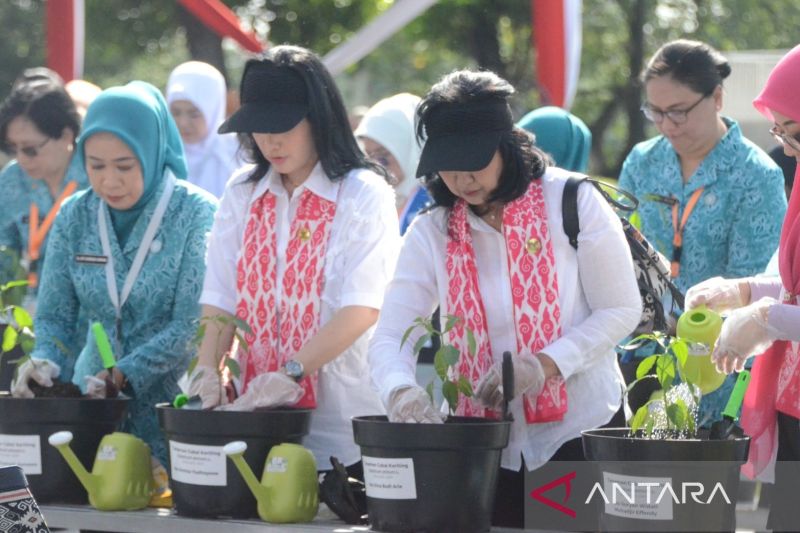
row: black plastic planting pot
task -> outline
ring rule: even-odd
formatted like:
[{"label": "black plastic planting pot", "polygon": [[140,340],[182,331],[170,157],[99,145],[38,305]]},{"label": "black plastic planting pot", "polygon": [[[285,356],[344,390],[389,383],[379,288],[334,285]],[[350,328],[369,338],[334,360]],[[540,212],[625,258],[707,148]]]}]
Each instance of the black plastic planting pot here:
[{"label": "black plastic planting pot", "polygon": [[[733,438],[726,440],[709,440],[707,431],[701,431],[698,439],[648,439],[631,437],[629,428],[610,428],[584,431],[582,435],[583,447],[587,460],[595,462],[596,482],[604,488],[605,498],[592,498],[597,505],[600,529],[604,531],[735,531],[735,508],[740,476],[740,467],[747,459],[750,437]],[[633,499],[631,490],[635,484],[640,490]],[[648,483],[659,483],[648,488]],[[667,483],[671,491],[664,490]]]},{"label": "black plastic planting pot", "polygon": [[70,447],[88,469],[93,463],[99,443],[104,436],[115,431],[123,419],[130,399],[50,398],[21,399],[0,394],[0,456],[4,462],[17,463],[24,470],[34,497],[41,503],[88,503],[87,493],[58,451],[48,444],[48,438],[52,433],[65,430],[73,433],[74,437]]},{"label": "black plastic planting pot", "polygon": [[267,456],[272,446],[285,442],[300,444],[310,427],[311,409],[273,409],[250,412],[212,411],[173,408],[168,404],[160,404],[156,406],[160,425],[168,442],[170,453],[170,481],[176,513],[186,516],[207,517],[258,518],[257,502],[232,462],[228,460],[222,450],[223,446],[232,441],[243,441],[248,445],[243,457],[254,472],[261,474]]},{"label": "black plastic planting pot", "polygon": [[502,450],[508,445],[511,422],[450,416],[445,424],[414,424],[390,423],[385,416],[353,417],[354,439],[361,448],[367,492],[367,504],[370,524],[374,530],[392,532],[470,533],[489,531]]}]

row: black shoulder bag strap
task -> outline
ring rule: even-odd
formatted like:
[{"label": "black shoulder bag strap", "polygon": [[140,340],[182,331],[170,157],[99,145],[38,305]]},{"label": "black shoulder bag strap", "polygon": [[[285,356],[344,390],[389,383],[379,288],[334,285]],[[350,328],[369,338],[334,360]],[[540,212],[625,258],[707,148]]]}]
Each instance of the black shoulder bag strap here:
[{"label": "black shoulder bag strap", "polygon": [[[587,176],[580,178],[572,176],[567,179],[562,195],[562,221],[564,231],[568,238],[571,245],[577,250],[578,246],[578,236],[580,229],[577,202],[577,194],[578,188],[582,182],[586,181],[590,183],[596,188],[609,204],[618,210],[629,212],[635,211],[638,206],[638,199],[630,193],[607,183],[602,183]],[[609,188],[627,199],[630,204],[625,204],[612,197],[604,188]]]}]

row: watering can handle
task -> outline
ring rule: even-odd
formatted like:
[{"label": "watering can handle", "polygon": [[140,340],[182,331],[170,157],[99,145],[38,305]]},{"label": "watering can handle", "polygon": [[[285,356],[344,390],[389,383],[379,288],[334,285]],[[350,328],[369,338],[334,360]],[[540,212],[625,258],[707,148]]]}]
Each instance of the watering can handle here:
[{"label": "watering can handle", "polygon": [[740,408],[748,385],[750,381],[750,371],[744,370],[739,374],[733,390],[723,411],[723,416],[731,419],[732,420],[736,420],[739,409]]},{"label": "watering can handle", "polygon": [[108,370],[116,366],[116,362],[113,353],[108,337],[102,323],[98,322],[94,322],[91,327],[95,340],[104,368]]}]

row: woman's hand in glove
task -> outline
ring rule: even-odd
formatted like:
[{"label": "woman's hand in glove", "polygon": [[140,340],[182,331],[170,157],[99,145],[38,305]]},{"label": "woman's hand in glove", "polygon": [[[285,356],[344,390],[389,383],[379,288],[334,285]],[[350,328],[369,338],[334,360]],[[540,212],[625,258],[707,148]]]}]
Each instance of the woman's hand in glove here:
[{"label": "woman's hand in glove", "polygon": [[33,379],[35,382],[44,387],[51,387],[53,384],[52,380],[60,375],[60,367],[55,363],[50,360],[29,358],[18,367],[16,373],[16,378],[12,381],[11,388],[11,393],[13,397],[22,398],[32,398],[35,396],[28,386],[29,380]]},{"label": "woman's hand in glove", "polygon": [[190,375],[185,374],[178,382],[179,387],[188,397],[199,396],[202,402],[202,409],[210,409],[218,406],[226,401],[227,397],[224,393],[221,377],[215,368],[211,366],[197,364]]},{"label": "woman's hand in glove", "polygon": [[[526,393],[536,396],[542,392],[546,378],[545,371],[539,358],[538,354],[533,356],[527,354],[522,356],[513,356],[512,361],[514,372],[514,385],[513,397],[517,398]],[[475,396],[486,408],[497,410],[502,410],[504,398],[502,386],[502,362],[496,362],[477,384]]]},{"label": "woman's hand in glove", "polygon": [[712,355],[712,360],[715,364],[718,371],[728,374],[741,371],[747,358],[751,356],[758,355],[767,349],[773,342],[768,333],[768,325],[767,320],[769,307],[777,303],[776,299],[768,298],[763,298],[756,302],[731,312],[724,322]]},{"label": "woman's hand in glove", "polygon": [[239,411],[252,411],[256,409],[284,405],[292,405],[296,403],[303,397],[304,389],[290,377],[281,372],[269,372],[257,376],[247,384],[247,391],[232,403],[220,406],[218,410]]},{"label": "woman's hand in glove", "polygon": [[434,407],[428,394],[418,385],[407,386],[399,387],[390,394],[387,406],[387,413],[390,422],[413,423],[442,423],[444,419],[443,413],[437,411]]},{"label": "woman's hand in glove", "polygon": [[702,305],[719,312],[740,308],[750,303],[750,286],[747,278],[735,279],[725,279],[721,277],[715,277],[704,281],[692,287],[687,291],[685,301],[685,309],[690,310]]}]

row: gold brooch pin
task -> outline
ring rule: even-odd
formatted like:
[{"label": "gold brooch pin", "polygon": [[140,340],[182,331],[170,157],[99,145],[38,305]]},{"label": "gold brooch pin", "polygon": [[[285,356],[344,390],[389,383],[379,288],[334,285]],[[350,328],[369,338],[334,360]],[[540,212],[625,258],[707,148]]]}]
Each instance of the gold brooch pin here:
[{"label": "gold brooch pin", "polygon": [[306,241],[310,239],[311,237],[311,233],[309,229],[307,228],[301,228],[298,232],[298,236],[302,241]]},{"label": "gold brooch pin", "polygon": [[541,242],[536,238],[530,238],[526,244],[526,248],[529,253],[534,254],[539,253],[542,247]]}]

